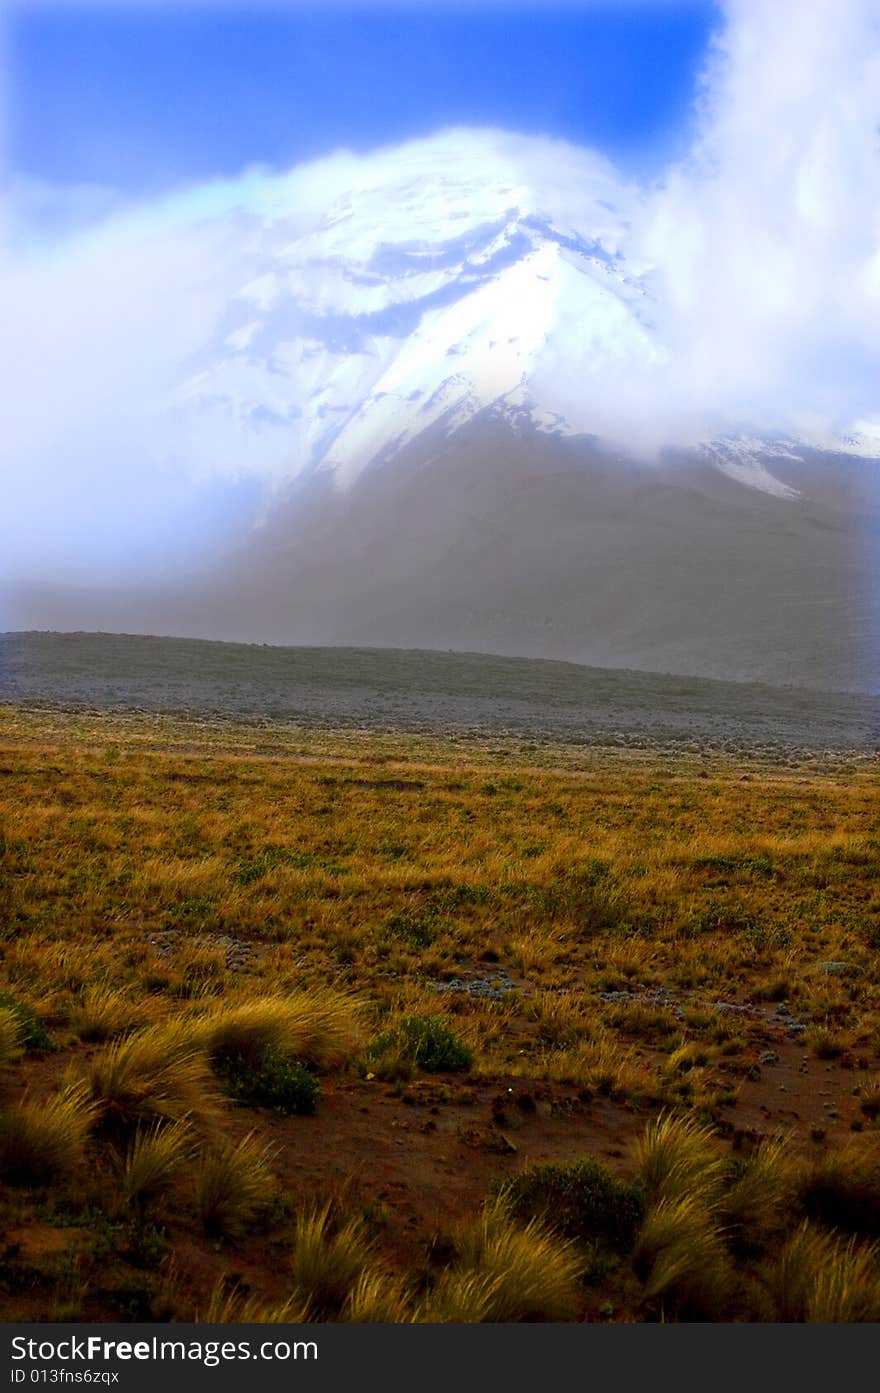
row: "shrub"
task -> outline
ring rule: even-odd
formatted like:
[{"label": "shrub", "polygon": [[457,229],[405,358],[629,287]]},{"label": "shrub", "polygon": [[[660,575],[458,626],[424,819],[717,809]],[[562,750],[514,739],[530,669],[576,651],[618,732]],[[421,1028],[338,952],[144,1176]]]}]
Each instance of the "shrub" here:
[{"label": "shrub", "polygon": [[572,1319],[578,1311],[581,1262],[572,1244],[558,1238],[533,1219],[526,1226],[518,1226],[496,1205],[488,1206],[478,1223],[461,1239],[459,1261],[440,1278],[427,1304],[426,1315],[429,1320],[456,1323],[551,1321]]},{"label": "shrub", "polygon": [[260,1143],[253,1132],[249,1132],[238,1143],[222,1145],[208,1152],[200,1163],[195,1176],[195,1199],[196,1209],[207,1233],[231,1235],[240,1232],[247,1221],[271,1202],[275,1192],[275,1182],[270,1169],[270,1153],[268,1148]]},{"label": "shrub", "polygon": [[585,1242],[597,1242],[617,1253],[627,1253],[631,1248],[643,1216],[644,1204],[640,1187],[618,1181],[596,1160],[589,1157],[567,1166],[550,1164],[531,1167],[496,1189],[513,1215],[520,1219],[539,1219],[566,1237]]},{"label": "shrub", "polygon": [[34,1053],[51,1051],[55,1048],[49,1036],[45,1022],[32,1008],[9,992],[0,992],[0,1008],[12,1013],[18,1023],[19,1044],[25,1051]]},{"label": "shrub", "polygon": [[0,1174],[13,1183],[36,1183],[72,1172],[82,1162],[87,1134],[98,1110],[81,1085],[74,1085],[39,1103],[28,1100],[6,1109],[0,1116]]},{"label": "shrub", "polygon": [[216,1070],[223,1079],[231,1095],[239,1101],[254,1105],[262,1105],[286,1115],[298,1114],[313,1115],[321,1092],[318,1081],[305,1065],[291,1059],[273,1046],[267,1046],[262,1055],[256,1059],[224,1055],[216,1064]]},{"label": "shrub", "polygon": [[100,1101],[109,1122],[118,1125],[132,1125],[140,1122],[179,1118],[187,1114],[203,1115],[212,1111],[214,1103],[207,1061],[199,1035],[186,1020],[172,1019],[131,1034],[106,1047],[92,1060],[88,1078],[93,1096]]},{"label": "shrub", "polygon": [[180,1170],[193,1154],[193,1139],[191,1126],[184,1118],[177,1122],[165,1125],[157,1124],[145,1130],[139,1130],[126,1155],[121,1174],[121,1196],[126,1203],[143,1203],[157,1196],[172,1184]]},{"label": "shrub", "polygon": [[368,1058],[380,1060],[385,1056],[398,1057],[413,1067],[428,1073],[465,1072],[472,1067],[473,1055],[469,1047],[458,1038],[441,1017],[404,1016],[393,1029],[377,1038],[368,1051]]}]

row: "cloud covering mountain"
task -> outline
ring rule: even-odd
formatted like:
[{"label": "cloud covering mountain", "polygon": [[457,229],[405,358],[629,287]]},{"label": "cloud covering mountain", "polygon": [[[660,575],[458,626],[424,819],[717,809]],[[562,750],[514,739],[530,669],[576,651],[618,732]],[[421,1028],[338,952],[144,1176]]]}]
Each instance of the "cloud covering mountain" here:
[{"label": "cloud covering mountain", "polygon": [[726,471],[764,489],[793,490],[742,442],[772,435],[784,457],[791,441],[880,454],[880,153],[880,31],[873,1],[730,0],[701,84],[696,136],[689,157],[646,187],[626,179],[599,154],[547,138],[492,130],[456,129],[361,156],[343,150],[283,174],[259,169],[136,207],[119,206],[75,234],[53,241],[24,237],[10,202],[0,276],[7,314],[2,353],[6,575],[119,576],[133,559],[171,567],[259,519],[297,476],[323,469],[346,488],[370,462],[441,420],[451,427],[494,401],[550,430],[590,434],[646,460],[663,448],[735,438],[714,457]]}]

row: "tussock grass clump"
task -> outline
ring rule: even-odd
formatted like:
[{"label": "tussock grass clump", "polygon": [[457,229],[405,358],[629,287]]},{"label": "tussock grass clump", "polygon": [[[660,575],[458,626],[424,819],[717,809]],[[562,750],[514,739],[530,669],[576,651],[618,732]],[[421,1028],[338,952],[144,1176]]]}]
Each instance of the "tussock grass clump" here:
[{"label": "tussock grass clump", "polygon": [[24,1051],[31,1053],[49,1052],[55,1048],[48,1033],[45,1021],[31,1006],[11,992],[3,991],[0,995],[0,1009],[11,1012],[17,1021],[19,1044]]},{"label": "tussock grass clump", "polygon": [[729,1185],[719,1197],[716,1212],[726,1231],[730,1246],[739,1253],[759,1252],[770,1236],[778,1232],[791,1212],[797,1181],[795,1165],[786,1145],[780,1140],[764,1139],[746,1159],[731,1168]]},{"label": "tussock grass clump", "polygon": [[222,1278],[213,1288],[207,1305],[195,1313],[193,1322],[209,1324],[244,1323],[271,1324],[302,1323],[309,1319],[308,1308],[295,1296],[282,1303],[265,1303],[252,1294],[246,1294],[237,1286],[231,1286]]},{"label": "tussock grass clump", "polygon": [[415,1069],[428,1073],[467,1072],[473,1065],[473,1053],[469,1046],[459,1039],[443,1018],[415,1015],[401,1017],[396,1025],[373,1041],[367,1052],[367,1057],[375,1073],[382,1078],[405,1077]]},{"label": "tussock grass clump", "polygon": [[92,1061],[87,1080],[92,1094],[101,1104],[107,1121],[116,1125],[130,1125],[162,1119],[176,1119],[191,1113],[195,1118],[213,1112],[214,1103],[209,1070],[200,1035],[189,1022],[181,1018],[173,1018],[129,1035],[106,1047]]},{"label": "tussock grass clump", "polygon": [[316,989],[285,995],[264,996],[232,1006],[220,1006],[203,1020],[203,1039],[214,1066],[230,1060],[244,1061],[259,1068],[267,1050],[273,1050],[301,1063],[328,1070],[341,1067],[357,1054],[362,1045],[361,1008],[357,999],[330,989]]},{"label": "tussock grass clump", "polygon": [[863,1086],[859,1091],[859,1104],[861,1112],[869,1119],[874,1120],[880,1116],[880,1080],[875,1080]]},{"label": "tussock grass clump", "polygon": [[354,1215],[338,1225],[334,1223],[330,1204],[305,1210],[299,1215],[295,1226],[292,1268],[296,1292],[317,1315],[337,1314],[345,1305],[370,1262],[372,1251],[363,1220]]},{"label": "tussock grass clump", "polygon": [[855,1323],[880,1321],[880,1254],[875,1244],[858,1245],[854,1238],[847,1241],[822,1233],[806,1221],[784,1246],[768,1277],[768,1286],[774,1301],[777,1320],[788,1322]]},{"label": "tussock grass clump", "polygon": [[271,1150],[260,1143],[252,1130],[234,1144],[223,1144],[207,1152],[196,1171],[194,1190],[196,1210],[207,1233],[214,1235],[233,1235],[241,1231],[247,1222],[270,1203],[275,1195],[276,1185],[270,1166]]},{"label": "tussock grass clump", "polygon": [[122,1168],[120,1183],[121,1197],[126,1204],[136,1203],[142,1205],[155,1198],[172,1185],[194,1152],[194,1139],[191,1126],[185,1118],[176,1122],[165,1124],[158,1123],[147,1129],[139,1130],[128,1150]]},{"label": "tussock grass clump", "polygon": [[521,1220],[537,1219],[565,1237],[588,1243],[597,1242],[615,1252],[626,1253],[632,1246],[644,1212],[644,1201],[640,1187],[619,1181],[594,1158],[588,1157],[567,1166],[550,1164],[529,1167],[507,1183],[496,1187],[496,1192],[512,1215]]},{"label": "tussock grass clump", "polygon": [[861,1141],[852,1140],[843,1146],[830,1148],[819,1156],[808,1166],[799,1186],[800,1199],[807,1217],[829,1227],[857,1234],[880,1236],[880,1151],[874,1139],[868,1138]]},{"label": "tussock grass clump", "polygon": [[706,1200],[715,1197],[724,1180],[726,1167],[717,1150],[715,1134],[712,1128],[665,1111],[655,1120],[649,1123],[633,1149],[648,1202],[697,1195]]},{"label": "tussock grass clump", "polygon": [[636,1243],[633,1258],[635,1270],[644,1283],[646,1301],[659,1305],[662,1312],[687,1319],[716,1320],[724,1317],[734,1286],[734,1270],[725,1249],[723,1232],[698,1195],[679,1194],[659,1199],[648,1212]]},{"label": "tussock grass clump", "polygon": [[17,1014],[7,1007],[0,1007],[0,1066],[13,1063],[19,1059],[23,1053],[20,1020]]},{"label": "tussock grass clump", "polygon": [[0,1175],[12,1183],[34,1184],[72,1173],[82,1163],[88,1134],[98,1109],[82,1085],[72,1085],[41,1102],[28,1100],[6,1108],[0,1115]]},{"label": "tussock grass clump", "polygon": [[121,991],[108,985],[99,985],[85,990],[70,1014],[70,1025],[82,1042],[102,1042],[123,1034],[142,1024],[144,1019],[144,1007],[136,1004]]},{"label": "tussock grass clump", "polygon": [[580,1304],[579,1285],[582,1263],[573,1244],[558,1238],[534,1219],[524,1226],[517,1225],[498,1204],[488,1206],[476,1225],[463,1235],[459,1243],[459,1261],[442,1274],[428,1300],[424,1314],[428,1320],[452,1323],[551,1321],[574,1319]]},{"label": "tussock grass clump", "polygon": [[374,1267],[368,1267],[361,1271],[342,1308],[340,1319],[350,1323],[376,1323],[405,1324],[412,1323],[415,1318],[410,1297],[400,1282],[386,1272]]}]

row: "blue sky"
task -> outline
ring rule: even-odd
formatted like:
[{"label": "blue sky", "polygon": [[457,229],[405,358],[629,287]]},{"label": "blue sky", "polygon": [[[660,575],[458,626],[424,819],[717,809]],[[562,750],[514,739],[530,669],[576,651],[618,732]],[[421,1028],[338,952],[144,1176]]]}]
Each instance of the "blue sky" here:
[{"label": "blue sky", "polygon": [[256,162],[281,169],[344,145],[359,152],[455,124],[489,125],[596,146],[628,172],[643,175],[685,149],[692,128],[694,87],[719,12],[711,3],[629,4],[418,6],[229,7],[14,6],[8,20],[7,53],[9,84],[8,164],[15,173],[57,184],[91,184],[138,195],[240,170]]}]

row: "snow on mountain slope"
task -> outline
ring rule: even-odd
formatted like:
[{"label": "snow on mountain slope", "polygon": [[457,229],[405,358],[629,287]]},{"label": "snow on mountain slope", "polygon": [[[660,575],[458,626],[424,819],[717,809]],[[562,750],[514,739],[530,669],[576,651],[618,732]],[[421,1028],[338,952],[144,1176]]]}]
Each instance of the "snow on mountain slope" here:
[{"label": "snow on mountain slope", "polygon": [[[562,435],[599,434],[609,372],[621,378],[662,365],[666,357],[649,269],[633,263],[628,231],[639,200],[600,158],[582,150],[564,188],[508,157],[501,132],[462,142],[452,133],[402,147],[388,163],[364,164],[354,187],[310,218],[285,201],[283,187],[265,207],[242,216],[241,280],[215,341],[206,344],[192,373],[177,392],[165,424],[168,457],[185,453],[190,468],[233,476],[255,472],[277,490],[309,472],[327,473],[345,489],[374,461],[385,460],[432,425],[452,431],[487,407]],[[773,474],[772,459],[798,460],[797,443],[767,441],[755,434],[662,443],[686,447],[736,481],[780,498],[796,498],[799,491]],[[879,450],[876,427],[835,447],[865,453]]]}]

